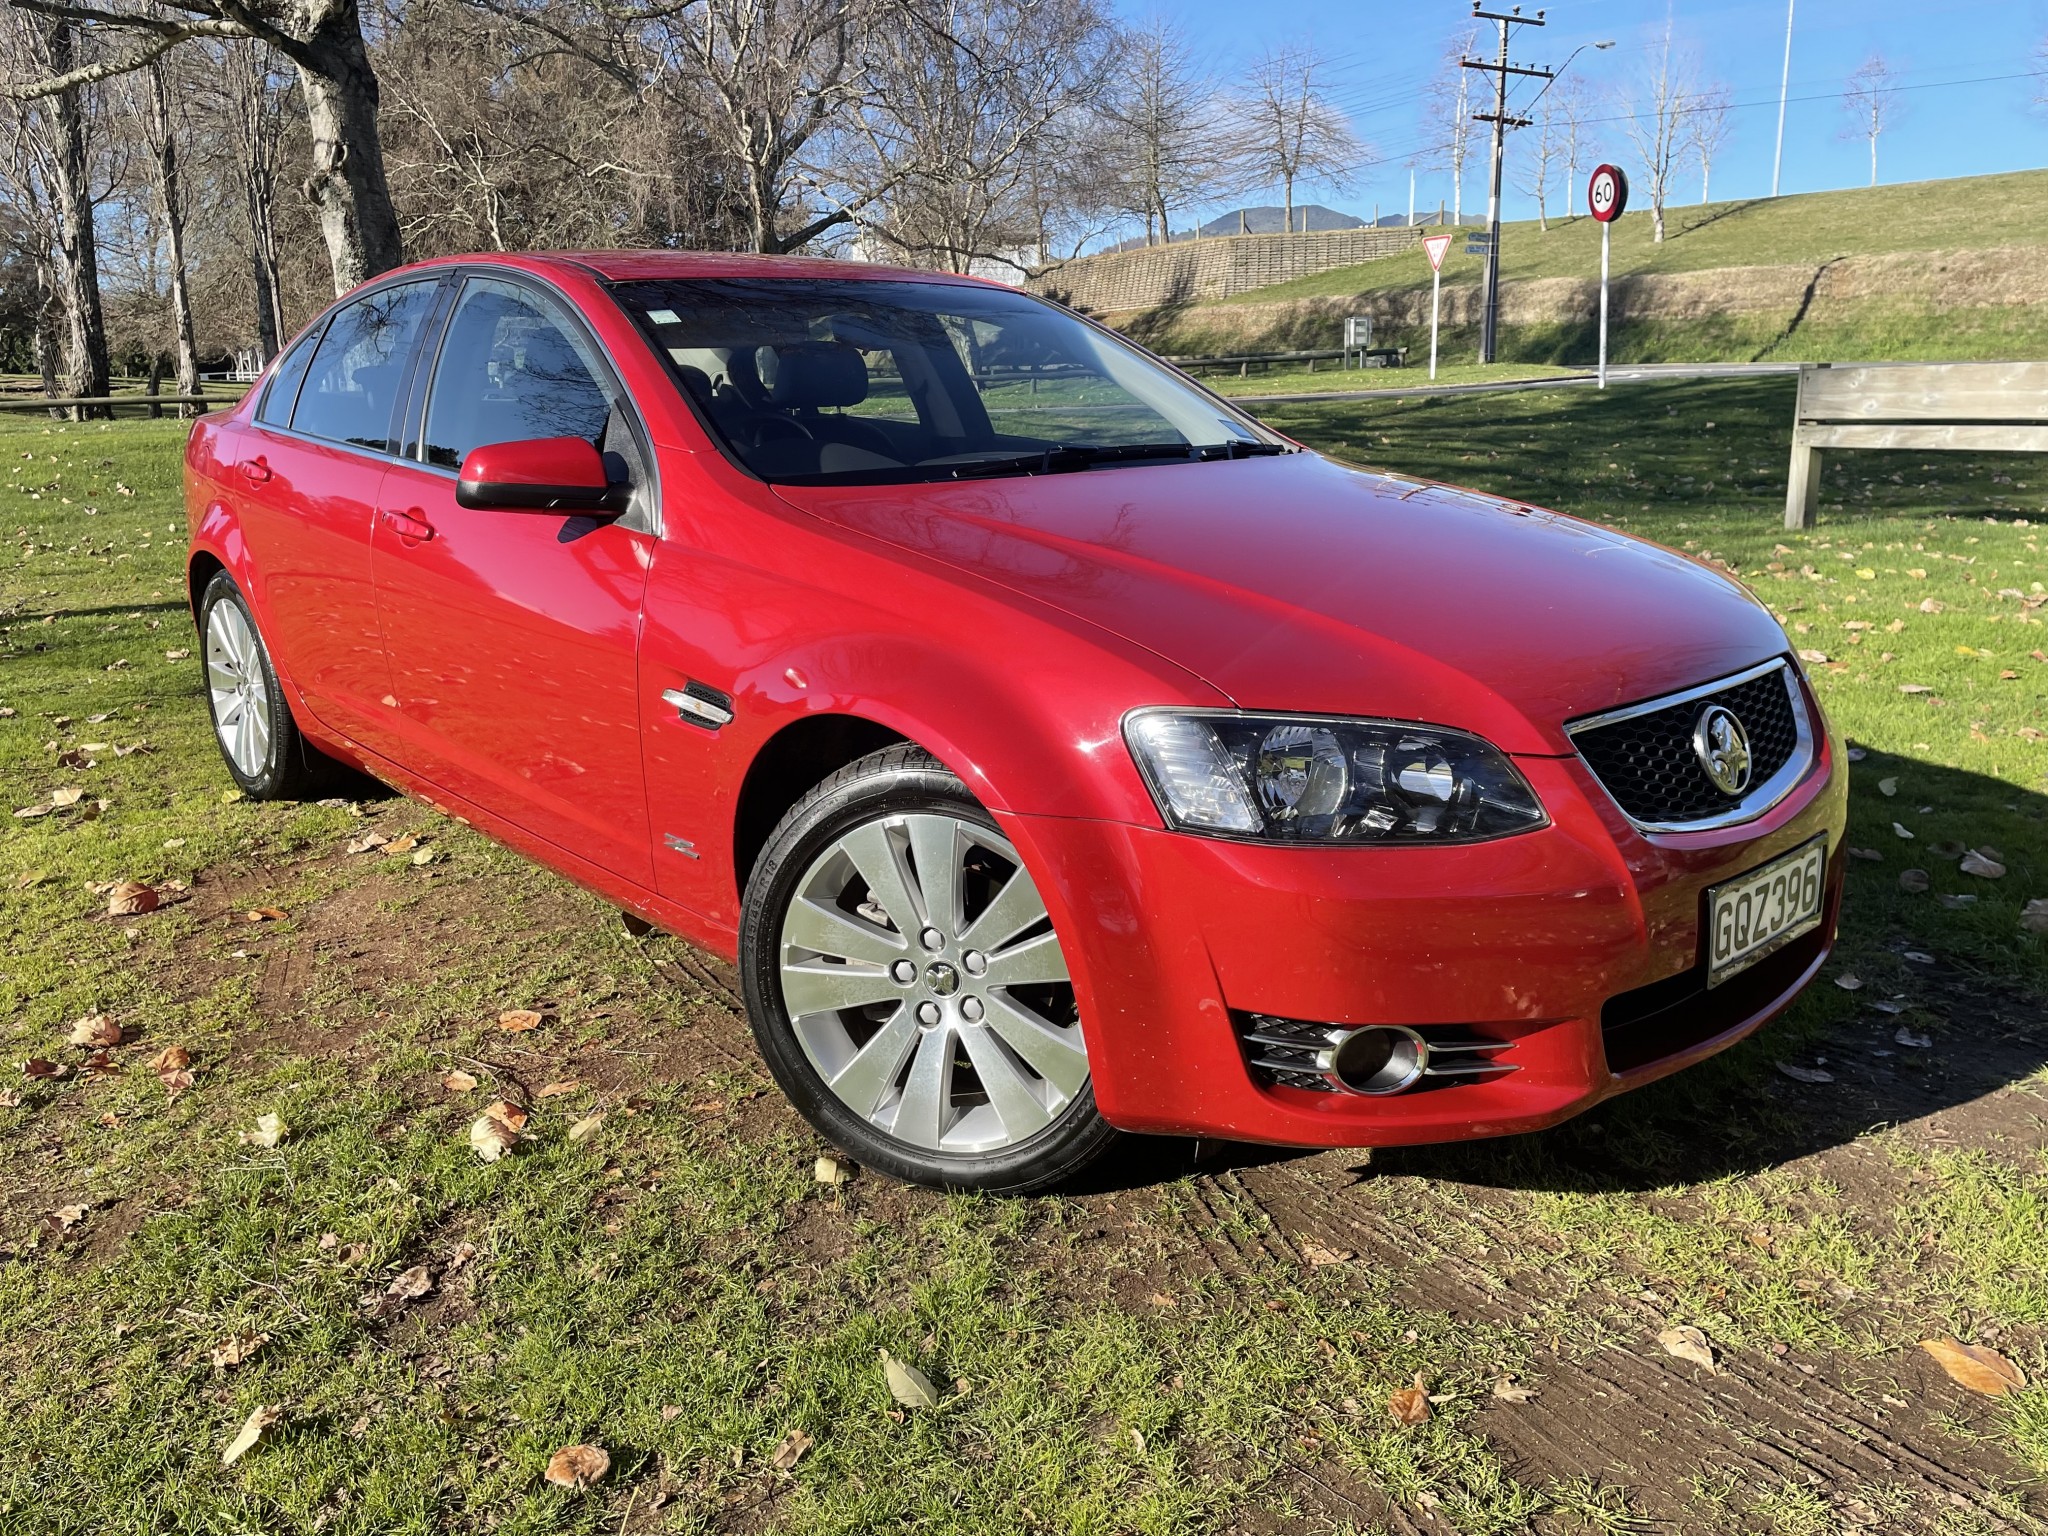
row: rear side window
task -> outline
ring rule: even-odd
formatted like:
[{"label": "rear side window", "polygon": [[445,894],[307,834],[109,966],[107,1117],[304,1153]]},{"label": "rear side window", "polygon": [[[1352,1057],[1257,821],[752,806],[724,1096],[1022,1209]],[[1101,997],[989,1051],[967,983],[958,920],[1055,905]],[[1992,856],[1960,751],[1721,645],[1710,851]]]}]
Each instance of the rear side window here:
[{"label": "rear side window", "polygon": [[600,446],[612,408],[611,394],[600,382],[600,367],[577,330],[551,301],[525,287],[489,279],[468,280],[447,330],[433,378],[424,427],[428,463],[458,469],[467,453],[480,445],[548,437],[580,437]]},{"label": "rear side window", "polygon": [[393,408],[403,384],[411,347],[432,303],[435,283],[424,281],[379,289],[336,312],[314,353],[291,418],[292,429],[309,435],[378,451],[389,451]]},{"label": "rear side window", "polygon": [[273,371],[257,410],[256,419],[260,422],[281,427],[289,426],[293,406],[321,334],[321,327],[315,326],[291,349]]}]

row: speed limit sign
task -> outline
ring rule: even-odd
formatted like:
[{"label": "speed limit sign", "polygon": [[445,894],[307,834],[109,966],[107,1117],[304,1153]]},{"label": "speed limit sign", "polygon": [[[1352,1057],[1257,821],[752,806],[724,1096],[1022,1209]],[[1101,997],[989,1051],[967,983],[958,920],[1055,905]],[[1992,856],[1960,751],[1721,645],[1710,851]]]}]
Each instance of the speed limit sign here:
[{"label": "speed limit sign", "polygon": [[1624,211],[1627,203],[1628,187],[1626,176],[1620,168],[1610,164],[1602,164],[1593,171],[1588,190],[1588,204],[1592,217],[1599,222],[1608,223],[1618,218]]}]

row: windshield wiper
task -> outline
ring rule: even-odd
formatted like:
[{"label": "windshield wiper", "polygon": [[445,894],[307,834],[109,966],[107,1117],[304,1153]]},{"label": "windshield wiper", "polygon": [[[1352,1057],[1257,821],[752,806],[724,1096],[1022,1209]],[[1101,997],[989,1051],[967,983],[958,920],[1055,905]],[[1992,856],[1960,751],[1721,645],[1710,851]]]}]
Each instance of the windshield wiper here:
[{"label": "windshield wiper", "polygon": [[1164,444],[1061,444],[1036,452],[949,466],[948,471],[953,478],[973,478],[1021,473],[1064,473],[1106,463],[1160,459],[1179,459],[1196,462],[1294,452],[1287,445],[1233,440],[1215,444],[1168,443]]}]

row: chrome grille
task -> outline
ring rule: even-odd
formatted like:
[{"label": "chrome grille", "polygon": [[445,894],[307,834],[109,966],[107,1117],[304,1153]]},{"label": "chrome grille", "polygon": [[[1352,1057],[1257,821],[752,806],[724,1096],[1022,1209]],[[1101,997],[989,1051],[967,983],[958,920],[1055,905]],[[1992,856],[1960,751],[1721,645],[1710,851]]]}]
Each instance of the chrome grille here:
[{"label": "chrome grille", "polygon": [[[1340,1091],[1324,1078],[1316,1064],[1317,1054],[1345,1033],[1348,1027],[1249,1012],[1233,1013],[1233,1022],[1254,1080],[1266,1086],[1283,1086],[1322,1092]],[[1421,1079],[1408,1092],[1447,1086],[1461,1080],[1497,1078],[1519,1069],[1514,1063],[1499,1058],[1512,1047],[1513,1041],[1486,1039],[1461,1026],[1410,1026],[1428,1043],[1428,1057]]]},{"label": "chrome grille", "polygon": [[[1773,805],[1803,774],[1812,757],[1811,735],[1792,671],[1782,659],[1717,683],[1606,713],[1567,727],[1582,757],[1623,812],[1638,825],[1655,830],[1680,830],[1748,819]],[[1741,722],[1751,751],[1750,787],[1733,797],[1714,784],[1693,748],[1694,733],[1703,712],[1715,704],[1725,707]]]}]

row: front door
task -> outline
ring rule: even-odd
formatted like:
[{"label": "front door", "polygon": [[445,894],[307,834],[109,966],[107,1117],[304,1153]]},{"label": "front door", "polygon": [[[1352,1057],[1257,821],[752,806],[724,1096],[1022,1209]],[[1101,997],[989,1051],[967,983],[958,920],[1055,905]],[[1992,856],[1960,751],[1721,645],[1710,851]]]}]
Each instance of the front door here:
[{"label": "front door", "polygon": [[645,519],[466,509],[456,503],[457,470],[468,451],[486,444],[563,435],[590,439],[624,479],[647,476],[637,454],[620,450],[626,404],[581,327],[552,298],[525,284],[471,277],[459,294],[428,386],[419,453],[392,463],[381,488],[373,547],[376,591],[393,692],[392,730],[405,739],[400,760],[440,786],[569,852],[646,887],[652,884],[636,675],[641,604],[654,542]]},{"label": "front door", "polygon": [[309,334],[279,365],[250,426],[236,436],[230,494],[254,570],[263,584],[261,610],[274,653],[318,721],[375,749],[386,750],[375,729],[389,681],[372,586],[371,528],[377,496],[389,459],[394,407],[437,284],[422,280],[375,289],[338,310],[323,329]]}]

